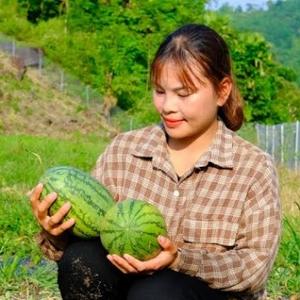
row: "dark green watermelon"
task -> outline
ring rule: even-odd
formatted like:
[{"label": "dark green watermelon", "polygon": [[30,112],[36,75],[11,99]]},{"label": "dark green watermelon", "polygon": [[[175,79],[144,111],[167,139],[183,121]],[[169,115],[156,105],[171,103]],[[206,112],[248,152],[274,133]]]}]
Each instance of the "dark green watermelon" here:
[{"label": "dark green watermelon", "polygon": [[42,197],[52,192],[56,192],[58,197],[51,207],[49,213],[51,216],[65,203],[69,201],[72,206],[65,219],[74,218],[76,221],[75,225],[72,229],[74,235],[85,238],[98,237],[99,235],[99,227],[100,221],[108,209],[112,207],[115,203],[111,195],[105,187],[87,173],[72,167],[66,166],[58,166],[47,170],[40,180],[44,186]]},{"label": "dark green watermelon", "polygon": [[165,221],[159,210],[154,206],[142,200],[137,200],[129,199],[117,203],[117,204],[110,208],[101,222],[100,231],[100,235],[102,243],[109,253],[114,254],[122,255],[126,253],[131,255],[140,260],[147,260],[157,255],[162,250],[156,238],[160,235],[167,236],[167,231]]}]

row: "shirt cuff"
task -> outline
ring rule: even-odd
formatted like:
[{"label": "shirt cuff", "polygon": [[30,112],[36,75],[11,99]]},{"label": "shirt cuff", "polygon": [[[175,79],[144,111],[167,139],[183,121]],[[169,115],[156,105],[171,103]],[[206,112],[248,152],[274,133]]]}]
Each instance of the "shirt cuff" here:
[{"label": "shirt cuff", "polygon": [[180,248],[179,247],[177,257],[173,264],[170,267],[171,269],[175,271],[180,272],[187,274],[191,276],[195,276],[198,274],[199,270],[200,269],[199,264],[195,264],[195,262],[192,262],[191,259],[191,253],[188,252],[190,251]]},{"label": "shirt cuff", "polygon": [[58,238],[52,237],[45,231],[43,230],[37,234],[36,237],[36,241],[42,252],[48,259],[56,261],[59,261],[63,255],[64,250],[67,244],[67,238]]}]

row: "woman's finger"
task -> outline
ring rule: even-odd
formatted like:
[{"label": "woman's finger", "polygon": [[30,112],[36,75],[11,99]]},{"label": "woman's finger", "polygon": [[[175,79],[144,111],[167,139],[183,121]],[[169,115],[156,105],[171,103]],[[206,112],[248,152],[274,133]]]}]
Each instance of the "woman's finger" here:
[{"label": "woman's finger", "polygon": [[137,270],[132,266],[123,258],[117,255],[114,255],[113,253],[112,257],[114,262],[118,264],[118,266],[119,266],[123,269],[128,273],[137,273]]},{"label": "woman's finger", "polygon": [[67,230],[71,228],[75,224],[75,220],[71,218],[71,219],[68,220],[64,222],[60,225],[51,229],[49,229],[49,233],[54,236],[58,236],[60,235]]},{"label": "woman's finger", "polygon": [[39,204],[41,202],[39,201],[40,197],[41,194],[43,189],[43,185],[40,183],[31,191],[30,195],[30,199],[32,208],[34,211]]},{"label": "woman's finger", "polygon": [[126,254],[124,254],[124,257],[127,262],[139,272],[143,272],[146,271],[145,263],[144,262],[137,259],[130,255]]},{"label": "woman's finger", "polygon": [[117,268],[122,272],[122,273],[127,274],[128,272],[116,263],[111,255],[107,255],[107,259]]},{"label": "woman's finger", "polygon": [[51,227],[56,226],[56,225],[61,223],[62,222],[64,217],[66,216],[69,211],[71,207],[71,203],[69,202],[65,203],[64,203],[60,209],[54,214],[50,217],[48,221],[48,225]]},{"label": "woman's finger", "polygon": [[57,194],[54,192],[49,194],[45,197],[45,198],[39,205],[37,211],[37,215],[38,219],[41,219],[48,215],[48,211],[50,207],[56,199],[57,198]]}]

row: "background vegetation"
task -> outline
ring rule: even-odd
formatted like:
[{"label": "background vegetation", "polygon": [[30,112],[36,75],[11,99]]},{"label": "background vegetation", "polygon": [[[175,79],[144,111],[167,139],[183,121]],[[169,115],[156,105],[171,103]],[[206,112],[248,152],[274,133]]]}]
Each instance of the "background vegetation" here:
[{"label": "background vegetation", "polygon": [[[151,104],[149,77],[150,62],[158,45],[166,35],[180,25],[193,22],[204,23],[220,32],[231,48],[237,82],[245,99],[248,121],[266,123],[293,121],[300,118],[300,93],[298,83],[297,56],[292,54],[298,42],[299,26],[296,5],[297,0],[270,2],[268,11],[234,11],[229,7],[223,7],[219,13],[205,10],[205,0],[153,0],[149,1],[127,0],[0,0],[0,31],[5,34],[34,47],[41,47],[48,58],[61,65],[64,69],[99,91],[105,101],[111,101],[112,109],[114,123],[124,128],[130,118],[134,119],[135,128],[158,120]],[[86,171],[91,170],[97,158],[109,141],[111,123],[104,122],[103,115],[97,113],[99,106],[88,107],[40,82],[33,70],[28,70],[22,82],[16,79],[13,69],[9,67],[7,57],[0,54],[0,243],[0,299],[59,299],[56,281],[56,266],[43,258],[34,241],[34,236],[39,229],[32,216],[27,194],[37,182],[44,170],[55,165],[71,165]],[[268,283],[268,288],[271,298],[298,296],[300,288],[300,248],[299,215],[300,175],[279,167],[280,180],[284,217],[284,228],[280,250]],[[238,133],[255,143],[255,133],[250,123]],[[268,36],[267,30],[261,30],[265,26],[286,41],[280,43]],[[252,24],[265,24],[260,27],[243,27],[252,17],[257,19]],[[271,21],[272,17],[280,19],[280,26]],[[288,39],[293,47],[285,47]],[[295,17],[285,18],[283,12]]]},{"label": "background vegetation", "polygon": [[[151,106],[149,83],[149,71],[151,59],[159,44],[166,35],[180,25],[193,22],[204,23],[216,29],[226,40],[231,48],[236,77],[245,100],[248,121],[275,123],[295,120],[300,118],[300,107],[297,102],[300,95],[299,89],[296,85],[296,73],[274,58],[271,45],[261,34],[249,32],[245,33],[233,28],[228,17],[205,10],[205,0],[165,0],[140,1],[134,0],[80,0],[66,1],[24,0],[1,0],[0,27],[2,32],[42,48],[46,55],[54,61],[59,63],[67,70],[81,78],[88,84],[100,91],[104,99],[108,99],[133,116],[142,124],[158,120]],[[287,5],[292,0],[283,2],[281,6]],[[277,30],[280,26],[272,26]]]},{"label": "background vegetation", "polygon": [[[23,135],[0,135],[0,198],[0,299],[16,299],[20,300],[60,299],[56,282],[56,264],[44,260],[33,238],[39,229],[32,215],[27,194],[37,183],[44,170],[55,165],[70,165],[89,172],[93,167],[97,157],[101,153],[108,142],[91,136],[79,136],[64,140],[55,138]],[[300,225],[299,210],[296,203],[300,194],[300,176],[284,169],[279,169],[281,184],[281,195],[284,212],[284,229],[280,249],[268,283],[268,288],[270,299],[277,299],[281,296],[296,296],[300,289],[300,234],[299,229]]]},{"label": "background vegetation", "polygon": [[243,11],[239,8],[235,9],[225,4],[220,10],[220,14],[229,16],[232,24],[236,28],[248,32],[257,32],[262,33],[267,40],[272,43],[272,49],[275,54],[277,59],[283,64],[292,68],[297,75],[297,82],[300,86],[300,30],[300,17],[299,0],[292,0],[284,1],[269,1],[267,4],[267,10],[257,9],[253,6],[249,5],[247,10]]}]

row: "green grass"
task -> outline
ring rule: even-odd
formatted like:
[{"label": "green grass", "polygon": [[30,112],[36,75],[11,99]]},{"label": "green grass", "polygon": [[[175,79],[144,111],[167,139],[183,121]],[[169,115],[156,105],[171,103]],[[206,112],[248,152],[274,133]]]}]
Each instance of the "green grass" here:
[{"label": "green grass", "polygon": [[77,135],[71,140],[58,140],[44,137],[28,136],[0,136],[0,257],[0,299],[56,299],[58,292],[56,284],[56,265],[43,259],[42,255],[35,242],[34,236],[40,230],[32,214],[27,193],[37,184],[40,177],[47,168],[57,165],[70,165],[86,171],[91,170],[98,156],[103,150],[107,142],[92,136],[81,136]]},{"label": "green grass", "polygon": [[279,251],[271,274],[268,283],[268,291],[276,300],[279,296],[283,296],[298,295],[300,298],[299,290],[300,292],[300,218],[299,220],[300,210],[298,217],[293,217],[286,215],[283,222],[283,231],[282,238]]},{"label": "green grass", "polygon": [[[107,144],[109,140],[101,140],[97,137],[77,135],[67,140],[59,140],[45,137],[29,136],[0,136],[0,264],[0,299],[60,299],[56,282],[56,264],[44,259],[34,240],[34,236],[39,229],[32,215],[28,197],[25,194],[36,185],[41,175],[46,169],[55,165],[70,165],[89,172],[94,165],[97,158]],[[276,299],[280,296],[287,296],[296,295],[300,290],[300,210],[296,207],[292,214],[285,210],[284,228],[279,252],[268,283],[268,289],[271,299]],[[288,179],[284,180],[285,192],[288,197],[283,196],[284,201],[296,202],[299,198],[297,186],[299,185],[299,176],[289,176],[287,171],[280,171],[280,175]]]}]

